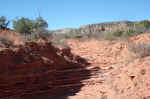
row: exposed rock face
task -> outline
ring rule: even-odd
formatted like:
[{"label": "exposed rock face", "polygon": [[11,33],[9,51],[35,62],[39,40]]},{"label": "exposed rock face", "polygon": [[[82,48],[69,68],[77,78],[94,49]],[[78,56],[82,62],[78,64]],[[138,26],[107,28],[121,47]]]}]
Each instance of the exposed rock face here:
[{"label": "exposed rock face", "polygon": [[[57,99],[56,95],[57,96],[62,96],[70,94],[74,94],[79,91],[81,86],[83,86],[82,82],[80,82],[84,79],[87,79],[90,75],[90,71],[85,69],[86,63],[80,62],[79,64],[78,59],[80,60],[83,58],[79,58],[73,57],[75,56],[70,53],[70,50],[62,51],[52,46],[51,43],[40,44],[34,43],[27,43],[25,46],[20,48],[16,51],[8,50],[10,49],[6,50],[0,52],[0,98],[5,99],[34,99],[32,98],[41,99]],[[59,97],[58,97],[58,99],[63,99]],[[68,57],[67,59],[64,57]]]},{"label": "exposed rock face", "polygon": [[80,29],[81,33],[94,33],[92,34],[106,31],[119,30],[123,30],[127,29],[135,24],[134,23],[134,22],[127,21],[123,21],[121,22],[114,22],[110,23],[112,22],[108,23],[94,24],[93,24],[86,26],[81,26]]},{"label": "exposed rock face", "polygon": [[57,34],[59,33],[63,34],[62,33],[64,34],[65,32],[66,34],[69,33],[85,33],[89,34],[87,33],[91,34],[89,33],[95,34],[93,33],[98,33],[106,31],[119,30],[125,30],[133,26],[134,26],[135,22],[125,21],[122,21],[118,22],[112,22],[104,23],[96,24],[92,24],[84,26],[79,27],[81,28],[75,29],[64,29],[56,31],[52,31]]}]

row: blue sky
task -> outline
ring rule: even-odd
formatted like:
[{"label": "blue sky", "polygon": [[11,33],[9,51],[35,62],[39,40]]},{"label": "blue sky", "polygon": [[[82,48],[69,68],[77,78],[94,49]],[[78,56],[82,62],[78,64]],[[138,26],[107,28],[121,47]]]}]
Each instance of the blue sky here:
[{"label": "blue sky", "polygon": [[1,0],[0,3],[1,3],[0,8],[0,16],[5,16],[9,19],[11,20],[17,17],[27,17],[33,19],[34,19],[38,16],[38,12],[40,12],[40,15],[47,21],[49,25],[48,29],[50,30],[66,28],[75,28],[84,25],[95,23],[107,22],[125,20],[137,21],[138,20],[150,19],[150,0]]}]

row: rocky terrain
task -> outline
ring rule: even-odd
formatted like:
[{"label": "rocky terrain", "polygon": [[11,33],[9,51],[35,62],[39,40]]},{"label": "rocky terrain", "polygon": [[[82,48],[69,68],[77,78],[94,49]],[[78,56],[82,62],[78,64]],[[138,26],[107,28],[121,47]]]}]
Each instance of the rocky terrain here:
[{"label": "rocky terrain", "polygon": [[150,57],[148,56],[141,58],[133,58],[132,55],[133,53],[129,51],[128,47],[131,43],[135,44],[143,42],[149,42],[150,38],[149,39],[149,34],[142,34],[144,35],[139,35],[134,37],[129,41],[101,41],[93,40],[93,39],[86,41],[71,40],[67,42],[71,47],[73,49],[72,52],[74,53],[82,56],[89,61],[92,65],[97,67],[101,73],[99,73],[98,77],[94,78],[89,78],[92,82],[85,86],[74,96],[70,96],[69,99],[150,99],[150,90],[149,86],[150,82],[149,77],[149,71],[150,67],[149,66],[150,62],[149,61]]},{"label": "rocky terrain", "polygon": [[65,49],[59,49],[54,47],[51,43],[47,42],[42,42],[42,40],[40,40],[36,42],[30,42],[23,44],[25,45],[14,46],[10,48],[1,49],[0,54],[0,99],[34,99],[32,98],[41,99],[60,99],[65,98],[69,95],[73,95],[80,90],[80,88],[84,85],[81,80],[88,79],[91,75],[92,77],[91,71],[90,73],[91,70],[96,71],[95,69],[90,68],[90,70],[87,68],[90,64],[86,62],[86,60],[78,56],[73,55],[70,50],[69,48]]},{"label": "rocky terrain", "polygon": [[[22,39],[22,36],[19,36],[17,33],[13,32],[12,36],[8,40],[13,43],[11,47],[10,45],[5,46],[1,46],[0,57],[0,99],[34,99],[32,98],[41,99],[150,99],[150,83],[149,74],[150,76],[149,68],[150,63],[149,61],[150,57],[148,53],[144,53],[145,56],[137,57],[141,51],[145,51],[149,51],[149,47],[140,48],[139,52],[135,53],[130,50],[131,45],[135,45],[140,43],[144,44],[150,42],[150,34],[148,33],[143,34],[139,35],[133,37],[128,40],[115,40],[111,41],[105,40],[97,40],[92,38],[88,39],[69,39],[66,41],[69,47],[67,48],[58,48],[54,47],[51,43],[41,39],[35,42],[19,42],[18,40]],[[12,33],[9,31],[1,31],[0,35],[3,39],[5,32]],[[15,35],[16,39],[14,39],[13,35]],[[148,48],[147,50],[144,48]]]}]

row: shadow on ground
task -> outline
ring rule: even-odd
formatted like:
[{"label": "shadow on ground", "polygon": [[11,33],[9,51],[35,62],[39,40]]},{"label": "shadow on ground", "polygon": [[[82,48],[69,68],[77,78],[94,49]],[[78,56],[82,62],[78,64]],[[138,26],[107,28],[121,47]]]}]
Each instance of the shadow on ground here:
[{"label": "shadow on ground", "polygon": [[55,48],[49,43],[42,45],[41,45],[34,43],[29,43],[24,46],[25,47],[20,47],[19,50],[15,51],[9,50],[1,51],[0,54],[0,99],[65,99],[69,96],[75,95],[76,93],[80,91],[80,88],[85,85],[82,82],[82,81],[89,78],[91,74],[89,70],[85,69],[89,64],[87,63],[85,59],[81,58],[82,57],[72,55],[70,49],[60,50],[56,48]]}]

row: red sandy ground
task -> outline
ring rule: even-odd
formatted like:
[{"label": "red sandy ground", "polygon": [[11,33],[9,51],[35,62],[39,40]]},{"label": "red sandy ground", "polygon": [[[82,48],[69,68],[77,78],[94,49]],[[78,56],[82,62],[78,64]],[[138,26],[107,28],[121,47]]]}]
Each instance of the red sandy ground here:
[{"label": "red sandy ground", "polygon": [[150,40],[150,34],[144,34],[133,37],[130,41],[98,41],[93,39],[85,41],[75,40],[69,40],[68,43],[71,47],[72,48],[72,52],[81,56],[82,56],[88,60],[94,66],[100,67],[100,71],[104,71],[101,74],[100,72],[98,77],[89,79],[90,83],[82,88],[75,96],[70,96],[69,99],[150,99],[150,58],[149,56],[141,59],[132,59],[132,57],[130,57],[132,53],[128,51],[128,45],[132,43],[147,42]]},{"label": "red sandy ground", "polygon": [[[150,41],[150,34],[144,34],[133,37],[128,41],[99,41],[94,39],[84,40],[67,40],[68,44],[72,50],[70,53],[70,49],[62,49],[62,50],[55,48],[49,43],[29,43],[15,51],[9,50],[5,50],[0,52],[0,75],[0,98],[7,97],[11,99],[56,99],[55,96],[53,98],[47,97],[39,96],[39,93],[45,93],[51,95],[63,95],[62,93],[65,92],[69,93],[73,91],[73,95],[69,95],[65,96],[65,99],[127,99],[150,99],[150,56],[142,58],[133,59],[131,56],[132,53],[128,51],[128,44],[135,43],[146,42]],[[84,60],[79,57],[80,56],[86,59],[91,65],[85,68]],[[89,75],[90,73],[90,78],[84,75]],[[16,39],[10,39],[13,41]],[[79,55],[75,56],[72,54]],[[63,99],[59,97],[58,99]]]},{"label": "red sandy ground", "polygon": [[7,30],[0,30],[0,39],[3,38],[9,40],[7,41],[11,41],[14,45],[23,45],[24,44],[24,40],[23,36],[22,36],[18,33],[13,31]]}]

